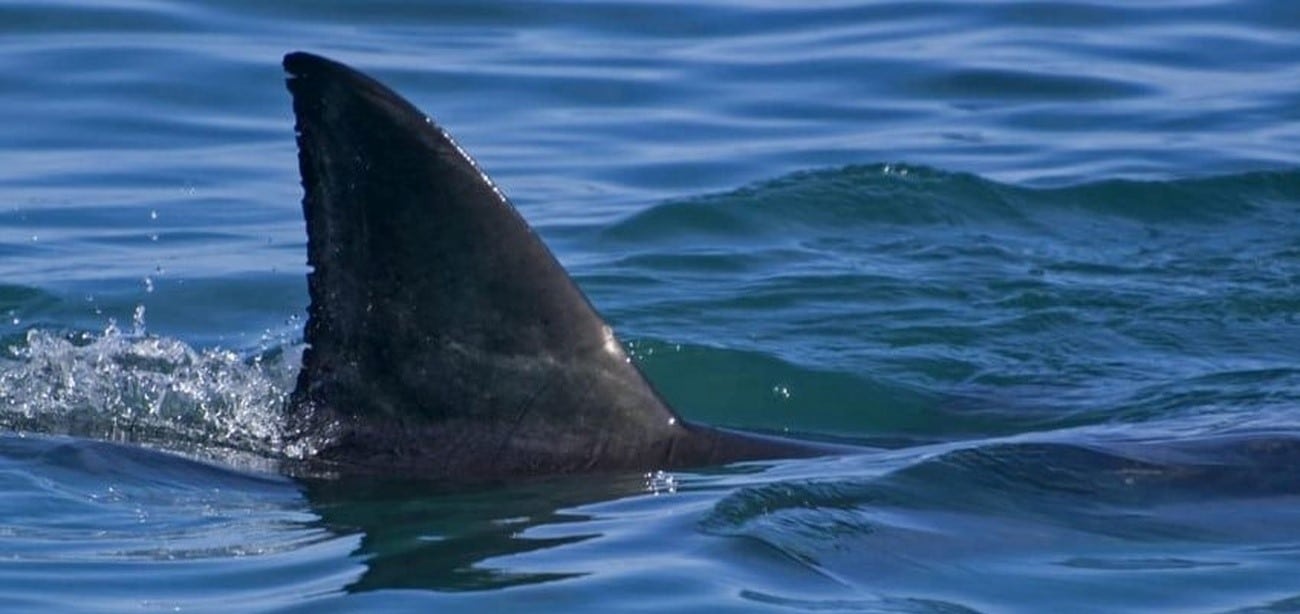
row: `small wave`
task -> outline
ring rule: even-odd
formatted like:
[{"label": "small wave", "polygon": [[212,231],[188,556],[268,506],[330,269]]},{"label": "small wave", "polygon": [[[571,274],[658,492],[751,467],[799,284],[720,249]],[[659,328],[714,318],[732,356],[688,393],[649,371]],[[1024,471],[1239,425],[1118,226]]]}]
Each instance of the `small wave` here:
[{"label": "small wave", "polygon": [[1100,215],[1141,224],[1218,223],[1259,215],[1286,217],[1300,208],[1300,171],[1254,172],[1203,178],[1156,181],[1110,180],[1046,188],[1026,187],[989,180],[975,175],[906,164],[876,164],[800,172],[732,191],[662,204],[631,216],[603,230],[604,239],[622,242],[690,242],[698,240],[776,238],[831,233],[850,234],[871,229],[879,233],[882,225],[897,227],[944,226],[1054,233],[1086,230],[1091,224],[1070,228],[1084,217]]},{"label": "small wave", "polygon": [[972,614],[980,611],[959,604],[933,599],[884,596],[873,599],[808,599],[787,597],[754,590],[744,590],[739,593],[742,598],[764,605],[779,606],[795,610],[814,612],[822,611],[849,612],[859,611],[886,614]]},{"label": "small wave", "polygon": [[1061,566],[1088,570],[1109,571],[1156,571],[1224,567],[1234,567],[1237,563],[1216,561],[1179,558],[1111,558],[1073,557],[1060,562]]},{"label": "small wave", "polygon": [[[719,501],[699,525],[710,534],[755,539],[817,569],[833,566],[837,551],[878,552],[884,569],[939,548],[956,557],[1022,541],[1027,549],[1037,548],[1034,535],[1089,536],[1091,540],[1271,543],[1296,528],[1291,502],[1300,494],[1300,439],[1293,433],[1249,433],[1233,435],[1137,442],[1109,441],[990,441],[912,450],[895,458],[893,470],[860,472],[867,475],[785,480],[742,487]],[[1079,556],[1059,565],[1199,569],[1204,563],[1177,563],[1178,557],[1157,552],[1138,557],[1129,548],[1123,561],[1103,555]],[[1242,521],[1241,500],[1252,500],[1259,523]]]},{"label": "small wave", "polygon": [[927,167],[899,164],[875,164],[796,173],[729,192],[658,205],[606,228],[603,237],[619,241],[683,241],[691,239],[739,238],[748,241],[760,236],[787,237],[809,231],[855,231],[886,224],[903,226],[948,225],[994,220],[1024,223],[1024,217],[1007,199],[1010,187],[969,174],[949,172]]},{"label": "small wave", "polygon": [[894,448],[923,442],[1022,432],[1076,418],[1046,416],[1043,412],[979,410],[958,395],[928,390],[900,378],[873,377],[863,373],[836,370],[814,360],[801,364],[762,352],[642,339],[628,343],[629,351],[666,399],[692,419],[712,424]]},{"label": "small wave", "polygon": [[0,440],[0,487],[8,494],[0,504],[0,514],[6,521],[0,528],[10,560],[21,564],[83,564],[101,561],[141,565],[156,561],[223,561],[238,557],[293,554],[337,539],[333,534],[314,525],[314,517],[305,511],[299,490],[290,480],[276,475],[238,471],[136,446],[64,437],[1,435]]}]

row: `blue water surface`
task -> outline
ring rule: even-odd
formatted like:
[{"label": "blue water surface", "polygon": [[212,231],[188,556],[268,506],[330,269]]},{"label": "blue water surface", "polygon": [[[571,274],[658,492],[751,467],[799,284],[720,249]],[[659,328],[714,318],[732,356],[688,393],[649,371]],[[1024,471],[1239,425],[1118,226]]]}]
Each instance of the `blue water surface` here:
[{"label": "blue water surface", "polygon": [[[1300,4],[1283,0],[893,1],[340,1],[0,0],[0,566],[0,611],[443,611],[1290,612],[1300,610],[1300,147]],[[443,124],[507,192],[615,328],[655,385],[687,417],[716,424],[861,444],[863,454],[663,473],[527,480],[454,488],[417,479],[287,478],[277,461],[303,453],[284,441],[278,411],[294,381],[306,303],[305,248],[292,117],[279,59],[297,48],[341,59],[392,85]]]}]

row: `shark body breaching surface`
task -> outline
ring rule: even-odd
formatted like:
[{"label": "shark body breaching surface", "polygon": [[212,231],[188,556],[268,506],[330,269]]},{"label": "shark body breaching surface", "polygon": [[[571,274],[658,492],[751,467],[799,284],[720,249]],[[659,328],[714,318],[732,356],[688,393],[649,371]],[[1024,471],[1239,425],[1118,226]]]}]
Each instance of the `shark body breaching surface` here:
[{"label": "shark body breaching surface", "polygon": [[399,472],[452,480],[698,467],[747,460],[824,455],[838,450],[829,446],[707,427],[682,420],[654,391],[600,315],[503,193],[445,131],[409,102],[379,82],[340,63],[298,51],[283,58],[295,116],[308,244],[310,303],[302,368],[286,412],[294,430],[312,442],[314,460],[351,472]]}]

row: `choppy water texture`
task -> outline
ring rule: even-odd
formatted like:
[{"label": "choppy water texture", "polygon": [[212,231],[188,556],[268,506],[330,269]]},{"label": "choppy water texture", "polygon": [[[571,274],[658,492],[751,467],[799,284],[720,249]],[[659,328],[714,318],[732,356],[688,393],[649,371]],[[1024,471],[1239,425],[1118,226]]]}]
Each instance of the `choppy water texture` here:
[{"label": "choppy water texture", "polygon": [[[1285,612],[1300,609],[1300,67],[1300,4],[1281,0],[822,2],[221,2],[0,0],[0,424],[0,610],[297,611],[397,610],[1034,612],[1105,611]],[[283,447],[275,412],[292,383],[306,298],[303,233],[290,113],[278,58],[294,48],[330,54],[376,74],[437,116],[499,181],[619,331],[656,385],[687,416],[714,423],[861,443],[863,455],[666,474],[543,480],[453,490],[417,481],[293,480],[273,472]]]}]

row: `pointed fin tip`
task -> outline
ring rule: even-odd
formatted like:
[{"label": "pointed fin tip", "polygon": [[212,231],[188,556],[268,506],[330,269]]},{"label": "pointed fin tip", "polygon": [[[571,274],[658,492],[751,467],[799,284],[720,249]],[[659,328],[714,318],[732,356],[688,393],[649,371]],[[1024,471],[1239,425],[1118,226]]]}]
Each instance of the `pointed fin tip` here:
[{"label": "pointed fin tip", "polygon": [[295,51],[285,55],[282,60],[282,67],[292,80],[301,79],[346,80],[355,84],[366,84],[367,88],[387,92],[392,92],[389,88],[370,76],[355,69],[343,63],[305,51]]},{"label": "pointed fin tip", "polygon": [[384,84],[368,75],[337,61],[304,51],[296,51],[284,55],[282,65],[288,76],[286,80],[296,102],[326,96],[340,96],[347,92],[377,101],[382,101],[382,105],[390,107],[396,115],[412,114],[430,120],[418,108]]},{"label": "pointed fin tip", "polygon": [[306,76],[312,73],[327,70],[356,72],[339,63],[318,55],[303,51],[295,51],[286,54],[283,58],[282,63],[284,70],[292,76],[297,77]]}]

